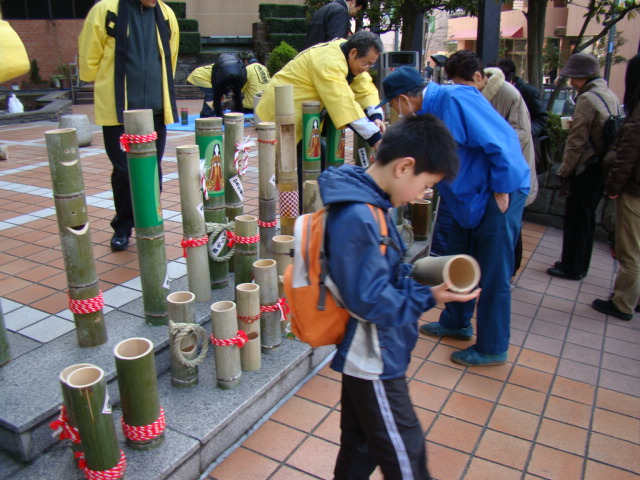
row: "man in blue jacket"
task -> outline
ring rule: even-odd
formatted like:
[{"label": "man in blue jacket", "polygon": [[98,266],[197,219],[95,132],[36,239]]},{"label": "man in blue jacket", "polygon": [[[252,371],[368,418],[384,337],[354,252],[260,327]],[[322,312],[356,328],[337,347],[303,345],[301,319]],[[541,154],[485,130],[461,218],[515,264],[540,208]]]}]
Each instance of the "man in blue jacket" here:
[{"label": "man in blue jacket", "polygon": [[366,9],[367,4],[367,0],[335,0],[325,5],[316,11],[312,17],[303,45],[304,50],[305,49],[317,44],[322,43],[338,38],[346,39],[350,31],[351,18],[355,16],[360,10]]},{"label": "man in blue jacket", "polygon": [[[480,283],[482,289],[477,310],[477,336],[475,345],[451,354],[452,361],[465,366],[498,365],[506,363],[510,336],[510,281],[514,265],[514,250],[519,233],[524,204],[530,187],[529,168],[523,158],[519,142],[514,130],[495,110],[476,88],[464,85],[441,85],[431,82],[425,87],[420,73],[410,67],[401,67],[383,81],[385,100],[401,115],[430,113],[441,119],[449,129],[457,144],[461,167],[454,181],[441,181],[437,186],[439,193],[443,196],[453,215],[453,223],[448,245],[450,254],[465,253],[476,257],[483,273]],[[423,325],[420,332],[432,336],[447,336],[468,341],[474,336],[471,321],[476,301],[464,303],[449,303],[441,314],[439,322]]]}]

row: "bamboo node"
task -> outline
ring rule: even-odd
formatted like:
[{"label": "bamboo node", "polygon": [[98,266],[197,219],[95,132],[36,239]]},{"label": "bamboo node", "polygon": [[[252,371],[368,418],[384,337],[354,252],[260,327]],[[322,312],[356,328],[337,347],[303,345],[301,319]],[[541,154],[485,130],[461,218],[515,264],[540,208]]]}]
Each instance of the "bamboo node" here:
[{"label": "bamboo node", "polygon": [[120,138],[121,149],[126,152],[130,152],[130,145],[133,144],[149,143],[158,139],[157,132],[153,131],[151,134],[145,135],[139,135],[129,134],[123,133]]},{"label": "bamboo node", "polygon": [[53,436],[58,436],[59,440],[69,439],[72,442],[79,445],[81,442],[78,429],[68,423],[68,418],[65,405],[59,405],[60,413],[57,419],[50,423],[49,426],[54,431]]},{"label": "bamboo node", "polygon": [[200,238],[191,238],[183,239],[180,244],[183,249],[183,257],[187,259],[187,248],[199,247],[207,244],[208,240],[208,235]]},{"label": "bamboo node", "polygon": [[290,308],[287,302],[286,298],[283,297],[278,299],[276,303],[272,305],[260,305],[260,312],[274,312],[280,309],[281,315],[281,321],[286,321],[286,315],[290,312]]},{"label": "bamboo node", "polygon": [[250,237],[244,237],[236,235],[233,231],[229,230],[227,232],[228,240],[227,244],[229,248],[234,247],[235,243],[242,244],[250,244],[259,243],[260,238],[260,234]]},{"label": "bamboo node", "polygon": [[139,426],[133,426],[126,424],[123,417],[121,417],[121,421],[123,432],[126,438],[130,440],[139,442],[152,440],[162,434],[166,426],[164,410],[161,406],[160,409],[160,413],[158,419],[149,425]]},{"label": "bamboo node", "polygon": [[123,477],[127,467],[125,453],[120,449],[120,459],[117,465],[110,469],[99,471],[89,469],[86,463],[84,452],[77,452],[73,455],[78,459],[78,466],[83,472],[88,480],[117,480]]},{"label": "bamboo node", "polygon": [[72,313],[77,314],[87,314],[96,312],[102,310],[104,306],[104,298],[101,289],[98,296],[91,298],[82,300],[76,299],[71,298],[70,294],[68,294],[69,300],[69,309]]},{"label": "bamboo node", "polygon": [[[203,362],[208,352],[207,332],[200,325],[192,323],[182,323],[169,320],[169,326],[170,334],[173,338],[173,342],[171,344],[171,348],[178,362],[184,366],[192,368],[197,366]],[[181,349],[181,343],[184,338],[191,335],[195,335],[202,343],[202,348],[199,356],[193,359],[189,359],[185,358]]]},{"label": "bamboo node", "polygon": [[228,339],[220,339],[216,338],[212,333],[210,337],[211,343],[215,346],[228,346],[237,345],[239,349],[244,346],[248,342],[248,338],[245,332],[239,329],[235,337]]}]

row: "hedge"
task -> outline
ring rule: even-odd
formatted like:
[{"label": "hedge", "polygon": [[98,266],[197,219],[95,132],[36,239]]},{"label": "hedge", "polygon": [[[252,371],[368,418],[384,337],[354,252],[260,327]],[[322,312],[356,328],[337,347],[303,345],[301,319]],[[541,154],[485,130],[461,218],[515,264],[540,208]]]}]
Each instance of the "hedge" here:
[{"label": "hedge", "polygon": [[199,31],[199,27],[198,20],[194,19],[178,19],[178,23],[180,31],[181,32],[197,32]]},{"label": "hedge", "polygon": [[180,39],[179,54],[190,54],[199,53],[201,50],[201,35],[197,32],[180,32]]},{"label": "hedge", "polygon": [[176,16],[177,19],[185,19],[186,17],[186,3],[184,2],[165,2],[174,12]]},{"label": "hedge", "polygon": [[269,34],[271,45],[279,45],[283,41],[288,44],[299,52],[303,50],[303,44],[306,34],[283,34],[280,33],[276,34]]},{"label": "hedge", "polygon": [[271,34],[284,33],[292,33],[290,34],[299,33],[306,34],[309,25],[305,18],[267,18],[265,22],[268,26],[268,30]]},{"label": "hedge", "polygon": [[264,22],[268,18],[301,18],[305,17],[306,10],[306,6],[302,5],[274,4],[259,4],[259,12],[260,20]]}]

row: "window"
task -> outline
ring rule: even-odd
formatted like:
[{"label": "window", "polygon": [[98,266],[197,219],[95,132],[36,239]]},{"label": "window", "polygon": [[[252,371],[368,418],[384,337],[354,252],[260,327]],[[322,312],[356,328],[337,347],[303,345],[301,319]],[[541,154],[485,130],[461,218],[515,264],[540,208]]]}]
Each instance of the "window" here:
[{"label": "window", "polygon": [[94,4],[96,0],[13,0],[1,2],[2,18],[6,20],[17,19],[84,19],[91,8]]}]

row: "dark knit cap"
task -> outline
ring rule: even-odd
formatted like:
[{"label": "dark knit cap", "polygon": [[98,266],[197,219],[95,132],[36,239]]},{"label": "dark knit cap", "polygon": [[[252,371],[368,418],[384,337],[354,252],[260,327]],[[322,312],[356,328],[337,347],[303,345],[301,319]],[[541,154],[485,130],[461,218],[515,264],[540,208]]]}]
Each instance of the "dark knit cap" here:
[{"label": "dark knit cap", "polygon": [[600,75],[600,67],[598,59],[594,55],[583,53],[576,53],[571,56],[565,66],[560,70],[560,75],[571,78],[592,78]]}]

